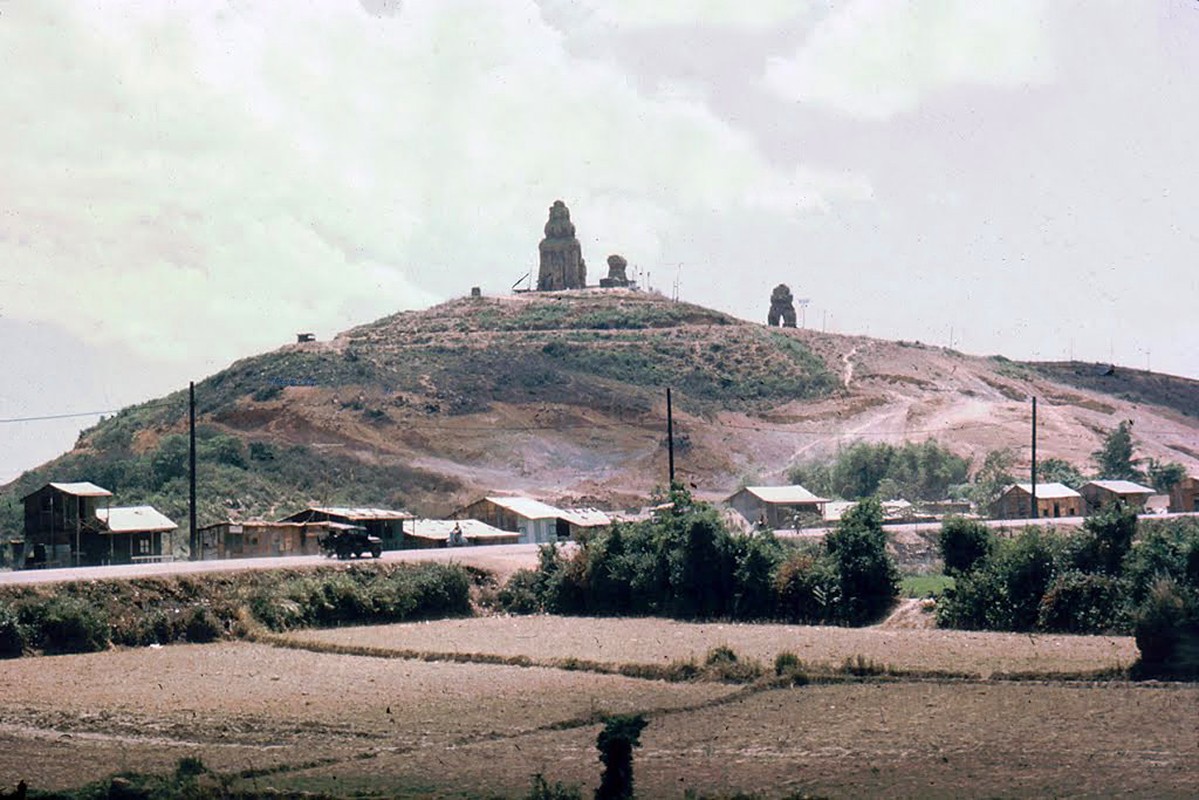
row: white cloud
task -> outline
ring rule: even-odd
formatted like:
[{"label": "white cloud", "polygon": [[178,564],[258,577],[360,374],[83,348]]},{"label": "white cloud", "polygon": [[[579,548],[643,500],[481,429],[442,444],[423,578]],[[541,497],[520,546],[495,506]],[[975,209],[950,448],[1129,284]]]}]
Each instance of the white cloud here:
[{"label": "white cloud", "polygon": [[[811,3],[804,0],[754,0],[750,3],[743,0],[581,0],[581,4],[594,19],[606,24],[623,27],[687,26],[701,25],[759,29],[808,15]],[[566,0],[573,4],[580,0]]]},{"label": "white cloud", "polygon": [[[24,69],[0,84],[0,177],[0,270],[8,315],[55,323],[81,337],[130,345],[155,358],[181,360],[202,352],[229,358],[279,342],[300,327],[326,333],[490,281],[504,289],[532,263],[547,205],[560,196],[575,208],[581,235],[639,260],[657,256],[661,231],[684,227],[687,214],[763,206],[783,215],[822,207],[829,193],[856,196],[839,177],[802,173],[780,180],[747,137],[718,119],[692,97],[644,97],[614,68],[570,57],[530,0],[405,0],[401,13],[379,19],[352,2],[135,3],[97,0],[90,5],[52,4],[6,9],[0,44]],[[587,252],[597,269],[605,254]]]},{"label": "white cloud", "polygon": [[792,57],[770,60],[765,73],[765,86],[784,99],[819,104],[865,118],[885,118],[915,109],[927,96],[960,85],[1013,87],[1044,82],[1052,76],[1052,62],[1044,0],[1011,0],[1001,3],[986,3],[973,0],[914,0],[902,3],[889,0],[851,0],[821,21]]}]

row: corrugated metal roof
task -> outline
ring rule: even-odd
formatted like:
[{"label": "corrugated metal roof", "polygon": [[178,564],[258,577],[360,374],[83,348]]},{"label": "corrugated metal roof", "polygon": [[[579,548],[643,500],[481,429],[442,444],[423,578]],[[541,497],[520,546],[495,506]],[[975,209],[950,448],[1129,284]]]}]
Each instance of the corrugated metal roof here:
[{"label": "corrugated metal roof", "polygon": [[[1036,486],[1036,494],[1038,499],[1050,499],[1073,498],[1082,497],[1079,493],[1058,482],[1053,482],[1049,483],[1038,483]],[[1031,483],[1016,483],[1013,487],[1009,487],[1008,492],[1011,488],[1018,487],[1028,494],[1032,494],[1033,487]]]},{"label": "corrugated metal roof", "polygon": [[791,485],[787,486],[756,486],[745,487],[746,491],[750,492],[764,502],[782,504],[821,503],[827,503],[827,499],[818,497],[800,485]]},{"label": "corrugated metal roof", "polygon": [[411,519],[415,516],[407,511],[364,507],[310,507],[307,511],[316,511],[331,516],[338,516],[355,520],[400,520]]},{"label": "corrugated metal roof", "polygon": [[106,524],[111,533],[159,532],[177,529],[177,524],[151,506],[118,507],[97,510],[97,517]]},{"label": "corrugated metal roof", "polygon": [[50,482],[49,485],[62,492],[73,496],[88,497],[105,497],[112,496],[111,492],[103,488],[89,482],[73,482],[69,483],[61,482]]},{"label": "corrugated metal roof", "polygon": [[525,497],[499,497],[489,496],[485,499],[520,516],[530,519],[565,518],[565,514],[563,510],[534,499]]},{"label": "corrugated metal roof", "polygon": [[605,512],[599,509],[591,508],[571,508],[563,510],[562,518],[570,524],[580,527],[600,527],[610,525],[612,521],[611,517]]},{"label": "corrugated metal roof", "polygon": [[404,534],[421,538],[447,540],[453,528],[457,525],[466,539],[505,539],[514,540],[519,537],[519,533],[500,530],[482,521],[470,519],[454,520],[412,519],[404,523]]},{"label": "corrugated metal roof", "polygon": [[1117,494],[1139,494],[1152,495],[1154,490],[1131,481],[1123,480],[1092,480],[1086,485],[1092,485],[1100,487]]}]

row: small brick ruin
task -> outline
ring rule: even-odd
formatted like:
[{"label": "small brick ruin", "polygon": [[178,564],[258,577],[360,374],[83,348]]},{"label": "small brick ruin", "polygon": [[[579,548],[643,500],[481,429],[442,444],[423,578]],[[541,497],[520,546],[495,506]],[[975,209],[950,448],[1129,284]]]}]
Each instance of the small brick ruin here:
[{"label": "small brick ruin", "polygon": [[786,284],[780,284],[774,288],[771,294],[768,318],[768,325],[794,328],[797,327],[797,317],[792,292]]}]

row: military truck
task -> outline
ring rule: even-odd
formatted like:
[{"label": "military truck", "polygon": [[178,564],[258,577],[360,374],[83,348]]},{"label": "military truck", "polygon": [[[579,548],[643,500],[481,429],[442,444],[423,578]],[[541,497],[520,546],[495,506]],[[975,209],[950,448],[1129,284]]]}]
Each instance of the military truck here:
[{"label": "military truck", "polygon": [[330,558],[335,557],[344,560],[354,557],[363,557],[368,551],[373,558],[380,558],[382,550],[382,541],[379,537],[368,535],[364,529],[336,529],[331,531],[325,536],[318,540],[324,554]]}]

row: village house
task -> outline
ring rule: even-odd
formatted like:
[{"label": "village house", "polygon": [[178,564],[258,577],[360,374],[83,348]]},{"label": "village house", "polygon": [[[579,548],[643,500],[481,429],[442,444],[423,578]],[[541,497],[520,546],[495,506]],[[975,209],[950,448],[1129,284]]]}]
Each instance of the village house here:
[{"label": "village house", "polygon": [[1170,489],[1169,511],[1173,513],[1192,513],[1199,510],[1196,506],[1196,499],[1199,494],[1199,474],[1190,473]]},{"label": "village house", "polygon": [[395,550],[405,548],[403,526],[404,521],[413,519],[414,515],[402,510],[362,507],[327,507],[313,506],[284,518],[279,522],[293,522],[302,523],[327,522],[364,529],[368,534],[380,538],[384,550]]},{"label": "village house", "polygon": [[150,505],[102,508],[97,509],[97,517],[106,530],[103,534],[108,541],[109,549],[106,563],[113,564],[172,560],[172,533],[178,528],[177,524]]},{"label": "village house", "polygon": [[563,510],[531,498],[515,496],[488,496],[470,504],[455,512],[452,517],[459,520],[476,519],[501,530],[519,533],[519,544],[564,541],[570,537],[570,525]]},{"label": "village house", "polygon": [[[1052,518],[1082,516],[1085,511],[1085,501],[1081,494],[1060,483],[1054,482],[1036,484],[1037,518]],[[1028,519],[1033,517],[1032,501],[1033,485],[1029,483],[1019,483],[1008,487],[1003,491],[993,505],[993,517],[997,519]]]},{"label": "village house", "polygon": [[245,558],[314,555],[322,553],[318,542],[334,527],[354,527],[326,522],[276,522],[256,520],[252,521],[223,521],[198,528],[199,553],[192,560],[216,560]]},{"label": "village house", "polygon": [[163,554],[164,535],[176,529],[176,524],[150,506],[110,507],[112,492],[89,482],[51,482],[22,498],[25,514],[25,565],[31,567],[93,566],[165,559],[171,554]]},{"label": "village house", "polygon": [[88,482],[51,482],[22,498],[25,519],[26,563],[31,566],[70,566],[99,563],[100,553],[107,549],[98,537],[102,526],[96,514],[98,506],[110,503],[111,492]]},{"label": "village house", "polygon": [[516,544],[520,536],[517,532],[504,531],[475,519],[448,520],[422,519],[412,519],[404,521],[404,537],[406,548],[434,548],[452,546],[451,538],[456,528],[461,534],[463,544],[475,546],[484,545]]},{"label": "village house", "polygon": [[1131,481],[1121,480],[1092,480],[1081,486],[1079,490],[1086,502],[1087,513],[1094,513],[1113,503],[1121,502],[1138,513],[1143,513],[1148,499],[1154,494],[1154,490]]},{"label": "village house", "polygon": [[819,519],[823,517],[824,507],[830,500],[818,497],[799,485],[783,486],[755,486],[745,487],[727,498],[725,503],[734,509],[752,525],[761,523],[773,530],[798,528],[796,520],[806,517]]},{"label": "village house", "polygon": [[566,522],[568,530],[568,537],[573,540],[577,540],[580,534],[585,532],[590,533],[609,528],[613,522],[613,518],[605,511],[589,507],[583,508],[572,508],[562,509],[563,515],[561,519]]}]

